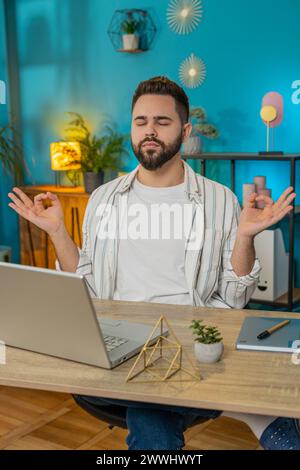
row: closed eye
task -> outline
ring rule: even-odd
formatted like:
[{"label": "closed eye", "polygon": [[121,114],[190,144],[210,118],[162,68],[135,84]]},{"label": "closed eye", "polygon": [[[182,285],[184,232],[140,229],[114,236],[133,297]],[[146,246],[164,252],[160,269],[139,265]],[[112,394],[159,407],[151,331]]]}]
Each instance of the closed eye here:
[{"label": "closed eye", "polygon": [[[165,123],[167,122],[163,123],[164,122],[158,122],[159,125],[164,126],[168,126],[169,124],[169,122]],[[145,122],[141,123],[136,123],[137,126],[142,126],[146,124]]]}]

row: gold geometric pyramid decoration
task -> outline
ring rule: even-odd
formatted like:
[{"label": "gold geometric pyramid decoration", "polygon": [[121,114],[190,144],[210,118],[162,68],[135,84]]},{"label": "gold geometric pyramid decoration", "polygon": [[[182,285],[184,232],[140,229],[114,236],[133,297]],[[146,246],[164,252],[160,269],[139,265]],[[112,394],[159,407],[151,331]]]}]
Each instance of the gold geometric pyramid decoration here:
[{"label": "gold geometric pyramid decoration", "polygon": [[[153,329],[136,360],[133,366],[129,372],[125,382],[127,382],[141,375],[147,376],[143,379],[137,382],[144,382],[165,381],[174,376],[177,372],[181,371],[189,376],[188,381],[195,380],[202,380],[199,372],[194,366],[192,362],[175,335],[169,323],[164,316],[161,316]],[[191,366],[192,370],[185,369],[182,365],[183,354]],[[169,337],[164,336],[164,324],[168,327]],[[153,341],[153,337],[159,328],[160,333],[159,337]],[[180,378],[179,382],[187,381]]]}]

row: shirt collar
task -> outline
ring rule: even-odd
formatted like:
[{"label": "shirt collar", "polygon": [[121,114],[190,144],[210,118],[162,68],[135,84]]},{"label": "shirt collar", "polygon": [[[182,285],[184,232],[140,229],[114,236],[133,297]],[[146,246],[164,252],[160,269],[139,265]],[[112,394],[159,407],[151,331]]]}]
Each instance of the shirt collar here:
[{"label": "shirt collar", "polygon": [[[193,170],[184,160],[182,160],[184,167],[184,176],[185,190],[187,194],[190,198],[195,198],[201,202],[202,194],[198,180],[199,176]],[[135,169],[125,176],[117,192],[122,193],[128,190],[131,186],[135,178],[140,165],[138,165]]]}]

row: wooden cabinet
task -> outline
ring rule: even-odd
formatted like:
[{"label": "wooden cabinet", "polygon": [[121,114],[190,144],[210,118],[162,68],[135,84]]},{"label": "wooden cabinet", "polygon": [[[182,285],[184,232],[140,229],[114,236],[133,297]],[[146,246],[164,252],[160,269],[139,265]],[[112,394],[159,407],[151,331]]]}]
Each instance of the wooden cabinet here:
[{"label": "wooden cabinet", "polygon": [[[63,208],[66,227],[70,235],[76,244],[81,247],[82,241],[82,233],[81,229],[84,215],[90,194],[84,192],[84,188],[80,187],[58,187],[50,185],[44,186],[25,186],[21,188],[32,200],[38,193],[49,191],[54,193],[58,196]],[[54,269],[56,257],[54,247],[47,234],[20,216],[20,252],[21,264],[36,266]]]}]

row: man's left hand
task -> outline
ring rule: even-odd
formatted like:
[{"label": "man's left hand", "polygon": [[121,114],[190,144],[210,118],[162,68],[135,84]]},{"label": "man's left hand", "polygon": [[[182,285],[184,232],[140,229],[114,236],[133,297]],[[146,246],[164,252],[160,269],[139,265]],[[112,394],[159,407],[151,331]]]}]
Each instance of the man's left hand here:
[{"label": "man's left hand", "polygon": [[[241,213],[238,228],[238,234],[243,237],[253,237],[264,230],[280,221],[287,214],[293,209],[292,201],[295,199],[296,195],[293,191],[293,187],[288,187],[281,195],[277,202],[275,202],[269,197],[265,195],[258,195],[254,193],[249,197],[247,202]],[[262,209],[255,208],[255,203],[259,201],[264,201],[264,208]]]}]

